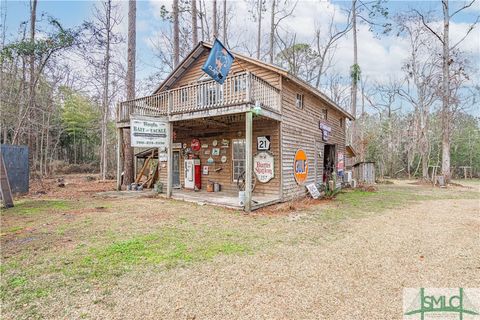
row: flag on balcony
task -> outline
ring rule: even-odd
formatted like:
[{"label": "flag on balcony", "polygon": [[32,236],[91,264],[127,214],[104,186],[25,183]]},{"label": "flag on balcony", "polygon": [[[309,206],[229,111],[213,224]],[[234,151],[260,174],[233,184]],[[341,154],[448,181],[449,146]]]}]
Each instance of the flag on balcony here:
[{"label": "flag on balcony", "polygon": [[208,57],[202,69],[206,73],[216,81],[221,84],[223,84],[229,72],[234,59],[234,57],[225,47],[218,39],[216,39]]}]

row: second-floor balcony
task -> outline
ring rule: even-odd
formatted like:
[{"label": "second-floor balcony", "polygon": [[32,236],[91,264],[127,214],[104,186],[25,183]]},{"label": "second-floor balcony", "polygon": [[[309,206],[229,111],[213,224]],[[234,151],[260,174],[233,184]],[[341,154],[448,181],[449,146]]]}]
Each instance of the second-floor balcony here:
[{"label": "second-floor balcony", "polygon": [[222,86],[212,80],[199,82],[194,84],[168,90],[152,95],[122,102],[117,106],[116,115],[117,124],[127,124],[130,120],[130,115],[157,116],[167,116],[173,120],[178,120],[187,115],[194,117],[208,116],[211,111],[215,111],[219,114],[241,112],[259,103],[266,112],[277,115],[281,115],[281,97],[279,89],[257,76],[249,72],[243,72],[228,77]]}]

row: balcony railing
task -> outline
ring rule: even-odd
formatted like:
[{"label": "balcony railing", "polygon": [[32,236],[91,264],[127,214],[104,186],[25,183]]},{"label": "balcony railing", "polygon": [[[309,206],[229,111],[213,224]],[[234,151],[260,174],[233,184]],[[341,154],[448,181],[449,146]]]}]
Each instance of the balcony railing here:
[{"label": "balcony railing", "polygon": [[262,79],[249,72],[236,74],[228,77],[222,86],[212,80],[199,82],[200,83],[173,89],[149,96],[123,102],[118,105],[116,117],[117,122],[129,122],[131,114],[140,115],[156,116],[180,114],[251,103],[250,104],[260,103],[262,107],[275,112],[280,113],[281,109],[280,90],[270,84]]}]

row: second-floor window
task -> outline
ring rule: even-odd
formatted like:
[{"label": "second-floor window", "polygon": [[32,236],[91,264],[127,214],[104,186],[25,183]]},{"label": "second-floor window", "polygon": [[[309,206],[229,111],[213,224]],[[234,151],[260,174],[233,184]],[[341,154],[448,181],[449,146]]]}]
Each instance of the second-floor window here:
[{"label": "second-floor window", "polygon": [[302,94],[297,94],[296,97],[296,107],[299,109],[303,109],[304,101],[304,95]]},{"label": "second-floor window", "polygon": [[328,110],[326,109],[322,109],[321,112],[321,119],[326,121],[328,116]]}]

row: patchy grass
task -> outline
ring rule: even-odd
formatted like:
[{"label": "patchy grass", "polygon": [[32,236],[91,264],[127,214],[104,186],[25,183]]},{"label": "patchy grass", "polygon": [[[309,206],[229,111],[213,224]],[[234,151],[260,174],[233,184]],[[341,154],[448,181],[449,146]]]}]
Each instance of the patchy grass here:
[{"label": "patchy grass", "polygon": [[245,215],[239,212],[215,207],[197,205],[180,201],[170,201],[162,199],[100,199],[36,200],[26,199],[16,202],[16,207],[2,212],[2,262],[0,266],[0,298],[7,318],[72,318],[72,314],[50,314],[39,306],[48,305],[55,301],[62,301],[71,311],[76,300],[94,304],[88,292],[102,292],[103,297],[118,289],[119,282],[141,276],[146,271],[160,276],[178,268],[194,269],[203,264],[216,264],[224,256],[233,256],[232,259],[243,259],[260,251],[276,258],[278,247],[308,246],[322,247],[327,242],[335,241],[347,234],[342,221],[354,218],[364,218],[424,200],[479,198],[474,188],[453,188],[443,189],[394,183],[394,185],[379,185],[377,193],[354,190],[344,192],[331,202],[311,203],[288,216],[281,213],[273,215]]},{"label": "patchy grass", "polygon": [[15,207],[7,209],[2,212],[2,214],[7,215],[33,215],[47,212],[67,210],[72,208],[71,204],[64,200],[21,200],[15,202]]}]

